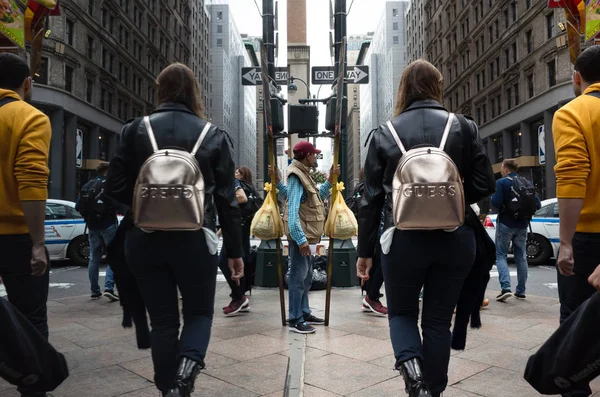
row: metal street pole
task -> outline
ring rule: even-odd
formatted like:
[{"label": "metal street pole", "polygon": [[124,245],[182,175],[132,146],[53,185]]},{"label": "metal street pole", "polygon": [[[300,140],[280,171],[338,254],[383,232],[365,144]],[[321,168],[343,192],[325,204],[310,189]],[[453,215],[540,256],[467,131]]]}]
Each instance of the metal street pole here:
[{"label": "metal street pole", "polygon": [[[340,52],[343,38],[347,36],[347,15],[346,0],[335,0],[334,17],[335,41],[335,78],[337,78],[340,68]],[[342,172],[340,178],[346,187],[347,185],[348,166],[347,161],[347,144],[348,140],[346,128],[343,128],[340,135],[340,151],[339,155],[340,159],[340,164]],[[348,95],[347,88],[347,84],[344,84],[344,96],[346,99]],[[347,56],[345,56],[343,61],[344,63],[344,70],[347,70]],[[344,113],[343,117],[347,118],[347,104],[343,109]],[[339,101],[344,100],[341,98],[336,99]]]}]

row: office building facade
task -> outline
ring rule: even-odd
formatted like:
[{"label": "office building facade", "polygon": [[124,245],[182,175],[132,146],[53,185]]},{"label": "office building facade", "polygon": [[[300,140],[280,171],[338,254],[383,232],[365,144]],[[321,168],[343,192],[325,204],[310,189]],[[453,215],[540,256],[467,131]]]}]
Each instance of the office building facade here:
[{"label": "office building facade", "polygon": [[246,49],[244,41],[237,28],[228,4],[213,4],[209,6],[210,20],[210,56],[209,109],[213,123],[223,128],[230,136],[233,146],[232,152],[234,161],[237,166],[246,166],[256,175],[257,164],[256,87],[242,85],[241,71],[243,67],[253,66],[251,58]]},{"label": "office building facade", "polygon": [[531,178],[543,198],[555,197],[555,178],[553,169],[555,160],[552,132],[552,122],[554,111],[574,97],[571,85],[572,67],[570,60],[566,32],[558,28],[566,24],[563,10],[549,9],[545,0],[509,1],[426,0],[425,4],[426,24],[426,49],[428,58],[443,73],[445,106],[450,110],[472,116],[479,126],[480,133],[494,167],[495,172],[499,173],[502,159],[516,158],[524,175]]},{"label": "office building facade", "polygon": [[407,64],[412,62],[425,56],[425,25],[424,4],[425,0],[411,0],[410,5],[406,13],[405,24],[407,31],[405,38],[405,47]]},{"label": "office building facade", "polygon": [[[109,161],[116,151],[122,126],[127,119],[140,116],[155,108],[155,78],[162,68],[175,61],[191,65],[192,32],[191,25],[202,31],[206,18],[193,18],[199,13],[205,12],[203,1],[197,2],[177,0],[171,7],[158,0],[151,0],[143,2],[120,0],[110,4],[91,0],[64,0],[60,3],[61,15],[50,18],[48,23],[49,37],[43,42],[41,67],[34,79],[34,89],[32,103],[48,115],[51,121],[53,133],[51,144],[49,194],[51,198],[75,200],[81,185],[95,175],[95,167],[102,161]],[[198,67],[197,72],[200,81],[206,81],[208,76]],[[198,54],[205,54],[203,41],[197,44]]]},{"label": "office building facade", "polygon": [[406,1],[386,1],[383,15],[370,43],[362,46],[356,63],[368,65],[370,69],[370,84],[360,85],[360,142],[361,164],[364,164],[367,149],[365,146],[366,140],[371,130],[376,128],[386,121],[392,118],[396,94],[403,71],[406,65],[405,36],[406,32],[405,21],[405,16],[410,3]]}]

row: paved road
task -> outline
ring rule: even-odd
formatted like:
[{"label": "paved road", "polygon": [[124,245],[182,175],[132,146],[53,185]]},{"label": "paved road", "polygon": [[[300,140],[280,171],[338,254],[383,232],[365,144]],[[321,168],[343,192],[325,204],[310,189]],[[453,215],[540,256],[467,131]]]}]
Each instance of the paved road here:
[{"label": "paved road", "polygon": [[[50,278],[50,289],[49,298],[50,300],[69,297],[85,295],[90,293],[87,268],[73,266],[68,262],[54,262]],[[558,292],[556,288],[556,271],[550,263],[549,266],[530,267],[527,285],[527,294],[547,297],[552,298],[558,298]],[[499,290],[498,277],[496,268],[494,267],[491,273],[492,277],[488,286],[489,290]],[[516,269],[513,264],[509,264],[510,268],[512,283],[513,293],[516,286]],[[4,296],[5,292],[4,287],[0,284],[0,296]],[[101,276],[105,274],[105,266],[101,266]],[[218,280],[225,281],[219,271]],[[103,278],[101,277],[101,289],[103,286]]]}]

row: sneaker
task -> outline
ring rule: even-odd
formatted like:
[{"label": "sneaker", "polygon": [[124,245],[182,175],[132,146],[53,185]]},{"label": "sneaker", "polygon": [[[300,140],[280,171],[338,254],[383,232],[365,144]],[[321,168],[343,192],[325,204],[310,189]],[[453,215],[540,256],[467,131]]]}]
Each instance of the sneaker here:
[{"label": "sneaker", "polygon": [[93,293],[91,296],[91,300],[98,300],[101,296],[102,298],[102,294],[100,293]]},{"label": "sneaker", "polygon": [[324,319],[321,319],[311,314],[307,316],[304,316],[304,320],[306,324],[313,325],[324,325],[325,322]]},{"label": "sneaker", "polygon": [[249,301],[247,297],[243,295],[242,299],[236,300],[232,300],[229,306],[225,308],[224,307],[223,313],[227,316],[231,316],[236,314],[243,310],[245,308],[249,306]]},{"label": "sneaker", "polygon": [[526,295],[525,294],[515,293],[514,296],[515,297],[518,299],[522,300],[526,299]]},{"label": "sneaker", "polygon": [[368,296],[363,299],[363,308],[366,306],[369,310],[371,312],[378,315],[382,316],[386,316],[387,314],[387,308],[378,300],[371,300]]},{"label": "sneaker", "polygon": [[119,297],[118,296],[114,291],[115,290],[107,290],[109,289],[105,290],[103,295],[108,298],[111,302],[119,301]]},{"label": "sneaker", "polygon": [[508,290],[502,290],[502,291],[496,298],[496,300],[500,302],[504,302],[507,299],[512,296],[512,292],[509,288]]},{"label": "sneaker", "polygon": [[304,322],[293,325],[289,325],[289,329],[291,332],[295,332],[301,334],[308,334],[315,333],[316,329],[313,327],[307,324],[307,322]]}]

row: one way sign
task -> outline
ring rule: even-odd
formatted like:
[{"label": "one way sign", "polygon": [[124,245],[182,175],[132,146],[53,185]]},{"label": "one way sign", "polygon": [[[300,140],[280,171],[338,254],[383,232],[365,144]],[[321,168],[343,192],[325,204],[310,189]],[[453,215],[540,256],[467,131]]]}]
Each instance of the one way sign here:
[{"label": "one way sign", "polygon": [[[335,80],[334,76],[335,72],[334,67],[312,67],[312,84],[319,85],[324,85],[333,84]],[[369,84],[369,67],[366,65],[358,65],[356,66],[348,66],[346,73],[346,79],[352,80],[351,84]]]},{"label": "one way sign", "polygon": [[[262,84],[261,69],[260,67],[242,67],[242,85],[249,86],[257,86]],[[287,68],[282,67],[278,67],[275,72],[277,84],[286,85],[289,77],[289,73]]]}]

